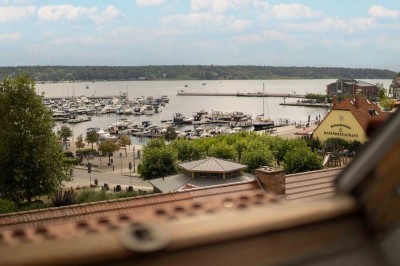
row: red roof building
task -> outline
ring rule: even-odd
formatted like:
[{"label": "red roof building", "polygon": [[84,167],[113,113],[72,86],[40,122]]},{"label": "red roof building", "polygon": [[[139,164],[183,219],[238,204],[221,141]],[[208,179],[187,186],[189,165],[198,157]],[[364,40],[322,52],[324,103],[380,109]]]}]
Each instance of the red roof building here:
[{"label": "red roof building", "polygon": [[357,94],[354,98],[346,98],[339,102],[338,102],[334,96],[332,109],[320,124],[313,132],[313,138],[317,138],[321,141],[325,141],[330,138],[340,138],[349,141],[358,141],[362,143],[368,141],[367,134],[368,127],[370,123],[379,122],[383,122],[387,120],[389,116],[388,113],[381,111],[380,107],[375,103],[370,101],[365,96]]}]

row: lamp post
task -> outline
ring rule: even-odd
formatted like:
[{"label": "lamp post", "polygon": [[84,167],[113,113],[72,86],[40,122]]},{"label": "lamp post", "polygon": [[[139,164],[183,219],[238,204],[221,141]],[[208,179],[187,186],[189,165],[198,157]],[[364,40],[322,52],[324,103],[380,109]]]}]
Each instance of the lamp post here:
[{"label": "lamp post", "polygon": [[129,162],[130,177],[130,184],[132,187],[132,170],[131,172],[132,168],[132,164],[133,163]]},{"label": "lamp post", "polygon": [[102,151],[97,152],[99,153],[100,159],[99,169],[101,169],[101,163]]},{"label": "lamp post", "polygon": [[88,170],[88,171],[90,179],[90,183],[89,188],[91,187],[91,178],[92,164],[90,163],[87,164]]},{"label": "lamp post", "polygon": [[135,174],[135,146],[133,146],[133,171]]},{"label": "lamp post", "polygon": [[122,153],[119,153],[121,166],[121,173],[122,171]]}]

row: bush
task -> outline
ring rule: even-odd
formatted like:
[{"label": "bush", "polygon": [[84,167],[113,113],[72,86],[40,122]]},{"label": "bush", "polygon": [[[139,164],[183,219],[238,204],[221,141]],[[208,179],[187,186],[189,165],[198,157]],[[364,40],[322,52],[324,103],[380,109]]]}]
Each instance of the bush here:
[{"label": "bush", "polygon": [[65,158],[74,158],[73,152],[69,151],[63,151],[63,154]]},{"label": "bush", "polygon": [[14,203],[14,202],[11,201],[6,199],[0,199],[0,214],[6,213],[15,212],[17,209]]},{"label": "bush", "polygon": [[77,199],[77,203],[86,203],[99,201],[110,200],[114,199],[131,197],[138,196],[138,193],[134,191],[130,192],[109,193],[105,193],[107,192],[102,190],[102,191],[101,191],[88,190],[84,191],[79,195]]},{"label": "bush", "polygon": [[97,150],[88,148],[89,149],[83,149],[76,151],[76,156],[78,157],[82,156],[83,157],[88,157],[97,155]]},{"label": "bush", "polygon": [[63,191],[65,192],[63,193],[62,189],[59,189],[55,194],[52,199],[52,202],[54,207],[67,206],[75,203],[77,195],[75,191],[72,188],[68,190]]},{"label": "bush", "polygon": [[91,202],[102,201],[110,199],[110,198],[106,192],[104,191],[86,190],[85,189],[77,198],[77,203],[87,203]]},{"label": "bush", "polygon": [[27,211],[31,210],[42,209],[51,207],[49,203],[45,203],[41,201],[35,201],[30,204],[26,203],[21,205],[18,207],[18,211]]},{"label": "bush", "polygon": [[305,172],[314,170],[318,170],[323,168],[322,159],[316,152],[312,152],[308,147],[297,147],[297,148],[286,153],[284,163],[284,168],[287,174]]}]

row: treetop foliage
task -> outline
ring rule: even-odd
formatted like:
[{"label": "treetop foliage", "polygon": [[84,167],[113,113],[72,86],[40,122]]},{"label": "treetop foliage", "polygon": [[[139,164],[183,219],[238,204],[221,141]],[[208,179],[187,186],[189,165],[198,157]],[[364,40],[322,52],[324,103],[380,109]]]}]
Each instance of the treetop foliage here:
[{"label": "treetop foliage", "polygon": [[30,201],[33,197],[52,194],[60,185],[62,181],[70,178],[66,172],[66,166],[63,162],[64,157],[61,146],[53,130],[54,124],[51,111],[45,107],[42,101],[42,97],[36,94],[34,81],[29,79],[27,75],[22,75],[12,79],[6,78],[0,84],[0,188],[0,196],[18,203],[26,200]]},{"label": "treetop foliage", "polygon": [[248,166],[248,171],[252,172],[256,169],[263,166],[273,166],[277,164],[284,168],[289,173],[293,173],[297,171],[304,171],[317,170],[322,168],[322,158],[308,146],[308,142],[302,139],[284,139],[275,136],[261,135],[252,132],[227,135],[220,135],[213,138],[202,138],[194,140],[178,139],[167,145],[164,139],[152,139],[144,148],[144,153],[141,165],[139,167],[141,175],[146,179],[158,178],[169,175],[176,174],[178,170],[175,166],[181,162],[203,159],[208,156],[237,161]]}]

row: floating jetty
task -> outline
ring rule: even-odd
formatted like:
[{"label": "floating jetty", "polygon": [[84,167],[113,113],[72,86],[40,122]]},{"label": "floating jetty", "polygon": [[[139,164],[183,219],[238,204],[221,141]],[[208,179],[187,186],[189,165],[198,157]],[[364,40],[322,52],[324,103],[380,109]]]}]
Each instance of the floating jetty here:
[{"label": "floating jetty", "polygon": [[316,103],[298,102],[293,102],[291,103],[281,103],[278,105],[290,106],[294,106],[309,107],[313,107],[322,108],[320,107],[328,108],[332,107],[332,104],[330,103]]},{"label": "floating jetty", "polygon": [[215,92],[192,92],[178,91],[177,96],[225,96],[246,97],[267,97],[296,98],[305,98],[305,95],[296,94],[284,93],[239,93],[241,92],[233,93],[225,93],[219,92],[221,93]]}]

